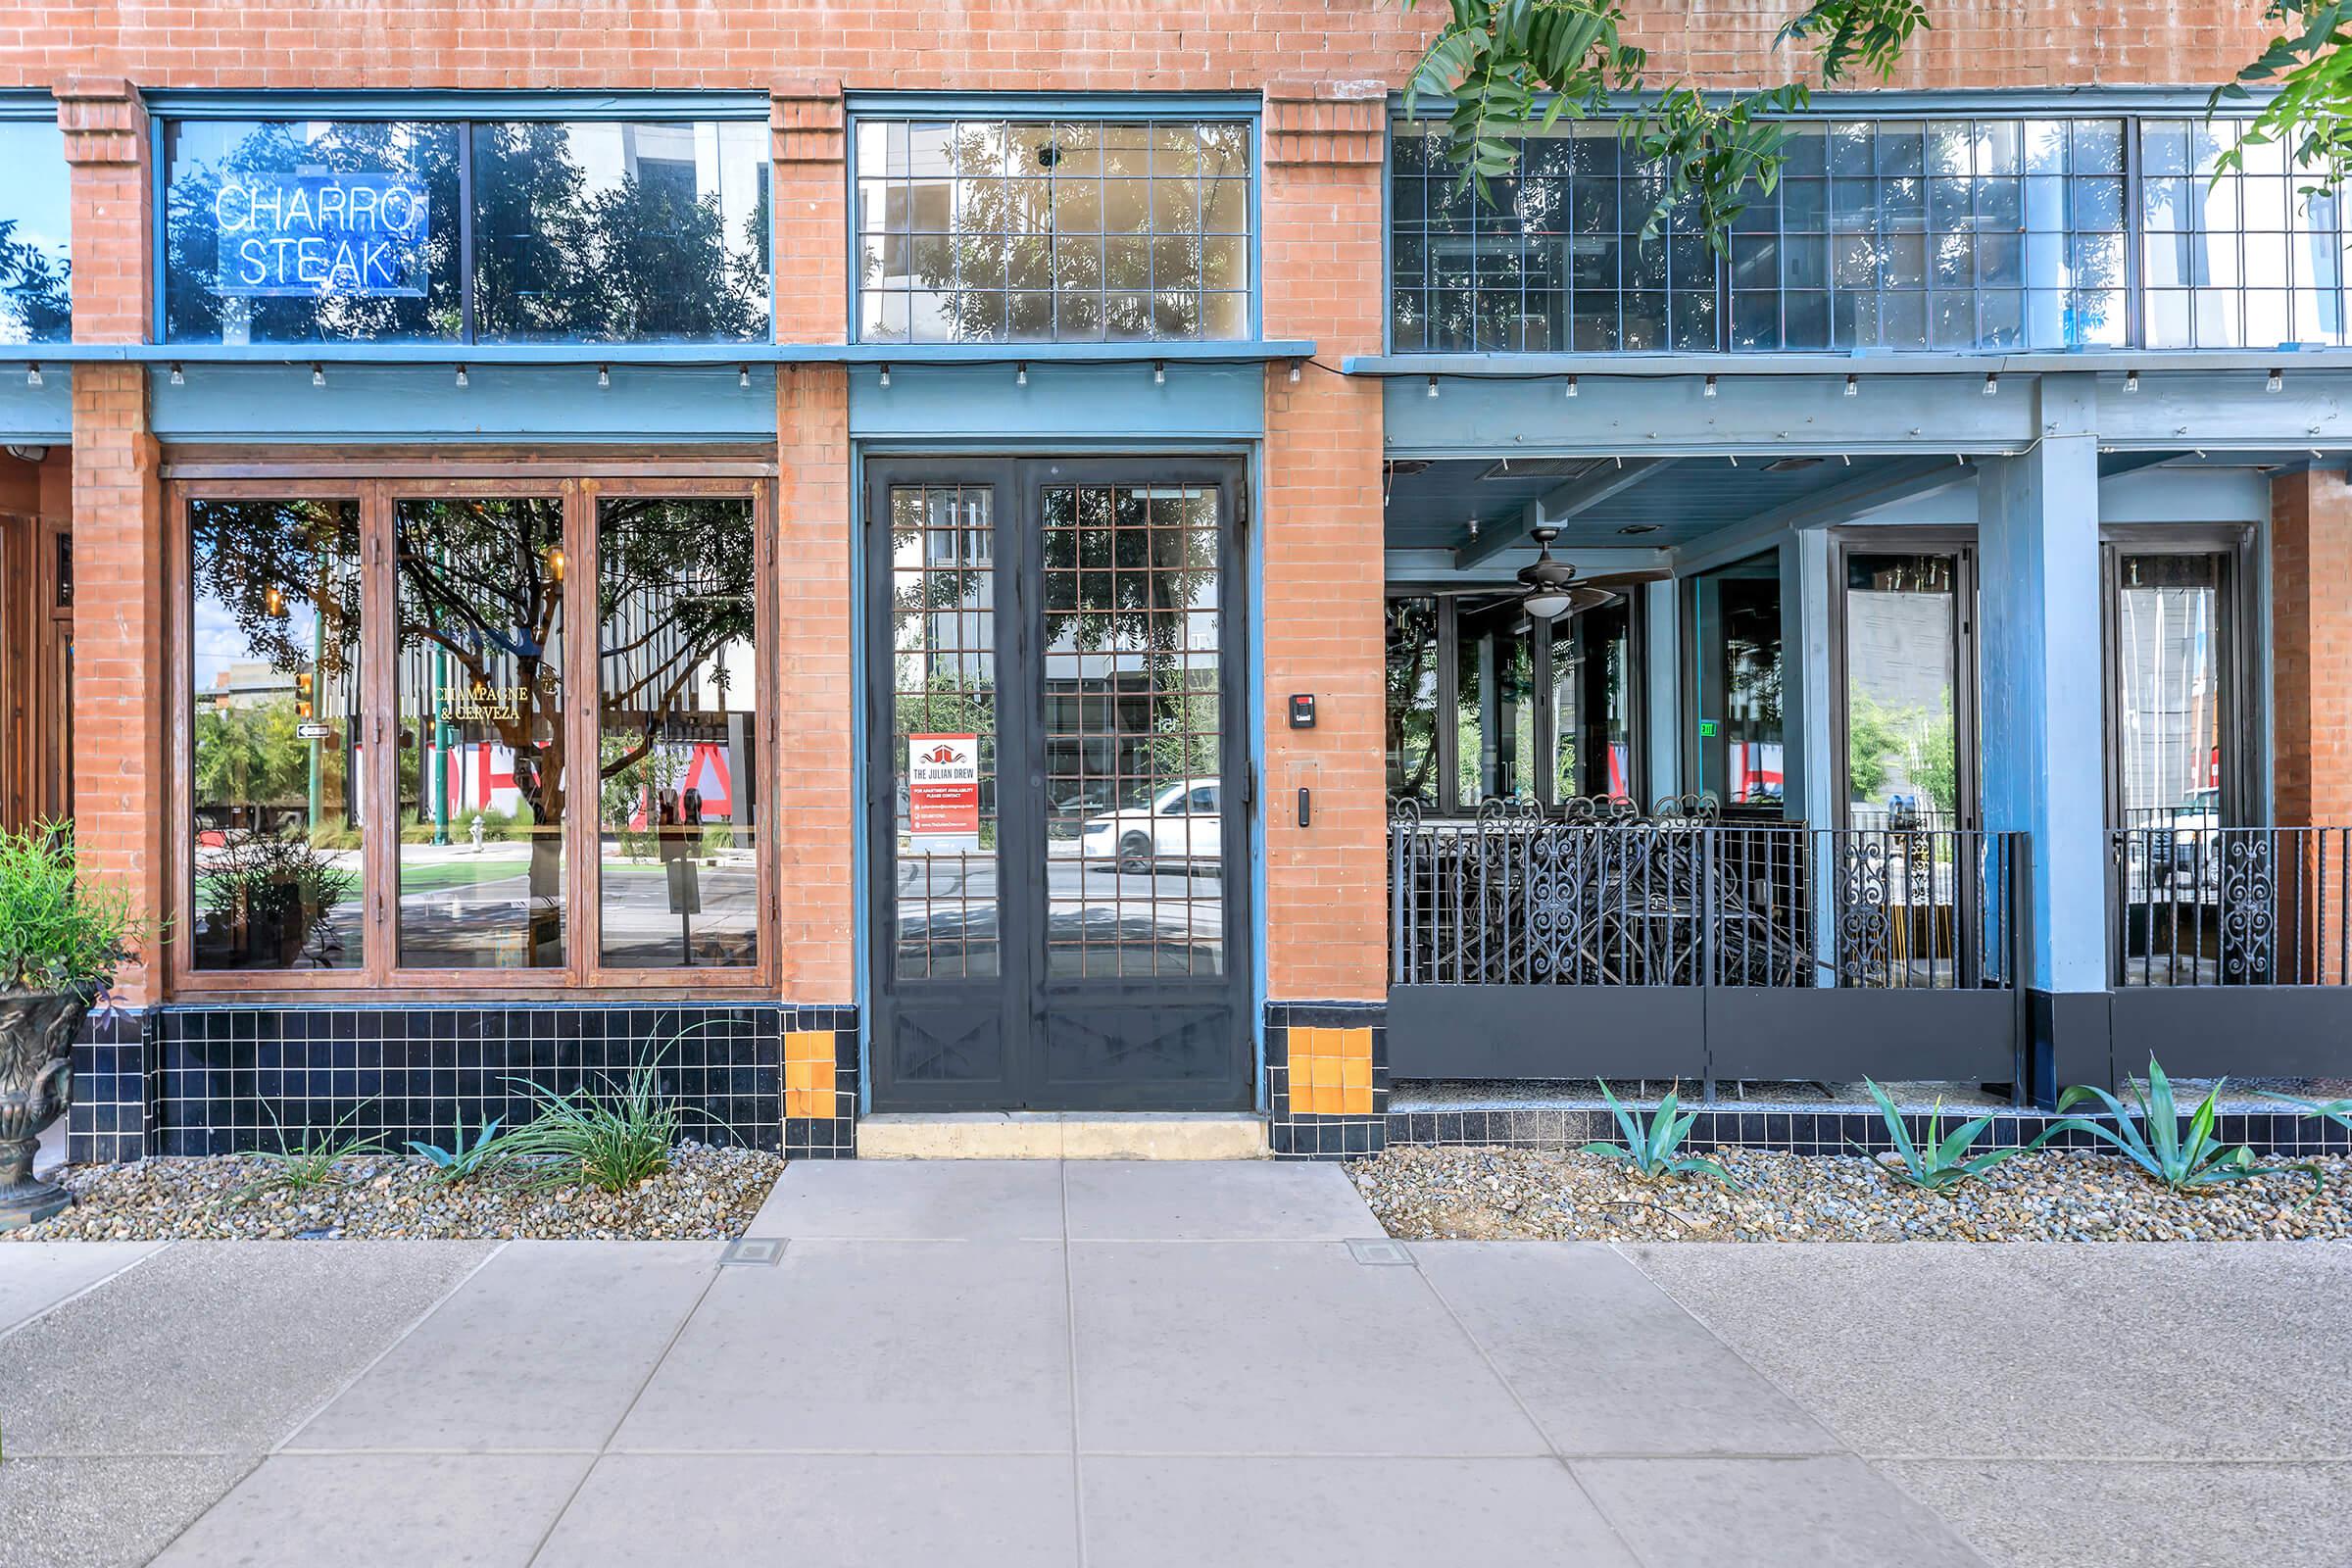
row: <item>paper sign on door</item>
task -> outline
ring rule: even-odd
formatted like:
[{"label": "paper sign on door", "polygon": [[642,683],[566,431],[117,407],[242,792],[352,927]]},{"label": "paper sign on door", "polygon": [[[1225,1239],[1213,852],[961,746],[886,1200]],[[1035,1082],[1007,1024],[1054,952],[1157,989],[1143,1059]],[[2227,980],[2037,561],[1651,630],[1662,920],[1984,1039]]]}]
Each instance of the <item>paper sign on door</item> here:
[{"label": "paper sign on door", "polygon": [[979,831],[978,736],[971,734],[917,734],[908,736],[909,832],[915,836],[975,836]]}]

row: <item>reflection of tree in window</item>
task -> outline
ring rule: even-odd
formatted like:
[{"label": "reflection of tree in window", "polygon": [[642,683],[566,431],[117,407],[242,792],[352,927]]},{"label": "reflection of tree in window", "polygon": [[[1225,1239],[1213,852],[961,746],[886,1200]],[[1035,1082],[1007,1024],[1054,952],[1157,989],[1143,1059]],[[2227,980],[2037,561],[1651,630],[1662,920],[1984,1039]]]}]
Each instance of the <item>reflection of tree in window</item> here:
[{"label": "reflection of tree in window", "polygon": [[[566,739],[558,658],[564,562],[561,548],[563,505],[559,499],[419,498],[403,500],[397,508],[397,608],[403,716],[401,789],[418,789],[418,799],[404,802],[404,844],[449,840],[444,759],[470,731],[486,730],[509,751],[529,843],[527,934],[521,961],[527,967],[564,963],[563,838]],[[470,927],[433,944],[435,962],[499,963],[498,950]],[[423,934],[409,932],[412,870],[403,864],[403,944],[423,947]]]},{"label": "reflection of tree in window", "polygon": [[[459,129],[451,124],[358,122],[172,122],[166,128],[166,335],[172,340],[267,342],[457,337],[461,327]],[[427,191],[429,210],[423,296],[225,297],[216,293],[220,238],[214,205],[222,185],[234,175],[320,173],[387,173],[413,179]]]},{"label": "reflection of tree in window", "polygon": [[517,122],[480,125],[475,129],[476,304],[481,332],[489,336],[565,339],[754,339],[768,329],[767,183],[763,165],[756,182],[756,199],[731,242],[721,191],[702,189],[697,138],[716,134],[719,162],[741,154],[734,124],[695,124]]},{"label": "reflection of tree in window", "polygon": [[1434,807],[1437,799],[1437,715],[1438,604],[1434,598],[1392,599],[1388,605],[1386,682],[1388,792],[1395,799],[1412,799]]},{"label": "reflection of tree in window", "polygon": [[197,968],[322,967],[359,960],[360,826],[353,790],[357,742],[360,591],[357,507],[350,502],[197,501],[190,504],[193,669],[190,803],[193,819],[195,925],[190,941]]},{"label": "reflection of tree in window", "polygon": [[861,131],[858,158],[864,331],[873,340],[1061,340],[1228,338],[1247,331],[1249,133],[1239,124],[1188,123],[879,122]]},{"label": "reflection of tree in window", "polygon": [[64,340],[71,335],[70,262],[28,238],[18,238],[19,221],[0,216],[0,340],[39,342]]}]

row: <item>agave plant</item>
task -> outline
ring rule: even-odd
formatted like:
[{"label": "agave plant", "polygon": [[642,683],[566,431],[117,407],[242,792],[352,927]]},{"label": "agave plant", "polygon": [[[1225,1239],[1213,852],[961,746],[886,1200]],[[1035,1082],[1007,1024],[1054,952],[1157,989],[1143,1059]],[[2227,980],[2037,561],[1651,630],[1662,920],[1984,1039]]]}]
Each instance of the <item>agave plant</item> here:
[{"label": "agave plant", "polygon": [[2058,1111],[2094,1099],[2105,1104],[2114,1120],[2114,1127],[2086,1117],[2070,1117],[2053,1123],[2043,1138],[2067,1129],[2082,1130],[2112,1145],[2150,1177],[2176,1193],[2194,1194],[2228,1183],[2295,1170],[2325,1184],[2318,1166],[2307,1163],[2286,1167],[2259,1165],[2250,1147],[2226,1147],[2213,1133],[2224,1080],[2217,1080],[2182,1132],[2172,1087],[2159,1062],[2150,1057],[2145,1088],[2135,1090],[2136,1113],[2104,1089],[2083,1085],[2069,1087],[2058,1101]]},{"label": "agave plant", "polygon": [[1678,1150],[1695,1122],[1696,1111],[1678,1112],[1678,1094],[1671,1089],[1645,1124],[1633,1112],[1619,1102],[1603,1081],[1600,1087],[1624,1139],[1624,1143],[1593,1142],[1583,1146],[1582,1152],[1626,1164],[1642,1180],[1656,1180],[1670,1176],[1704,1174],[1735,1188],[1740,1185],[1716,1161],[1700,1156],[1678,1154]]},{"label": "agave plant", "polygon": [[468,1179],[486,1169],[494,1159],[503,1158],[506,1152],[497,1137],[503,1118],[493,1117],[483,1124],[469,1141],[464,1124],[458,1124],[449,1149],[420,1141],[409,1141],[407,1148],[433,1168],[435,1179],[446,1185]]},{"label": "agave plant", "polygon": [[1945,1194],[1970,1179],[1977,1179],[1995,1166],[2040,1146],[2041,1138],[2027,1146],[1991,1149],[1972,1156],[1968,1152],[1995,1118],[1990,1112],[1943,1133],[1939,1099],[1931,1114],[1925,1143],[1915,1145],[1899,1111],[1884,1089],[1865,1077],[1865,1087],[1877,1102],[1901,1164],[1892,1171],[1897,1178],[1922,1191]]}]

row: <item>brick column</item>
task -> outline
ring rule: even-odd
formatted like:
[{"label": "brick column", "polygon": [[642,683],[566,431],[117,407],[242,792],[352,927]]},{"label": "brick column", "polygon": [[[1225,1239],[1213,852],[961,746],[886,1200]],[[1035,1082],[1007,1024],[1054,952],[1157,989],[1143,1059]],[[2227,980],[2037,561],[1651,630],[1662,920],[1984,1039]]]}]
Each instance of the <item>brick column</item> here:
[{"label": "brick column", "polygon": [[[854,718],[858,693],[853,677],[857,602],[851,546],[857,515],[851,481],[847,370],[841,366],[803,366],[778,369],[779,504],[776,554],[780,785],[770,830],[778,844],[783,994],[791,1008],[785,1064],[785,1150],[793,1157],[824,1157],[852,1153],[860,1058],[855,972],[856,881],[853,851],[858,797]],[[836,81],[778,83],[771,97],[777,341],[819,345],[846,341],[845,116],[841,87]]]},{"label": "brick column", "polygon": [[[73,372],[72,534],[75,585],[72,682],[73,815],[83,868],[127,890],[140,913],[159,919],[171,906],[165,847],[169,806],[165,747],[169,702],[165,638],[166,557],[156,444],[148,428],[144,370],[131,365],[81,365]],[[74,78],[56,88],[71,176],[74,337],[81,343],[143,341],[152,298],[147,118],[135,89],[121,79]],[[69,1123],[71,1156],[76,1160],[136,1158],[146,1152],[153,1119],[142,1005],[160,1000],[160,952],[152,939],[143,962],[123,967],[114,992],[124,1010],[88,1028],[75,1054],[76,1094]]]},{"label": "brick column", "polygon": [[[2339,469],[2315,467],[2273,479],[2271,535],[2274,822],[2280,827],[2352,827],[2352,725],[2344,707],[2352,695],[2352,604],[2344,595],[2352,579],[2352,478]],[[2300,912],[2280,911],[2280,922],[2301,935],[2301,952],[2280,956],[2315,983],[2342,983],[2346,978],[2333,932],[2347,917],[2338,872],[2343,846],[2335,835],[2304,835],[2295,868],[2279,867],[2280,898],[2300,898]],[[2324,900],[2316,860],[2328,861]]]},{"label": "brick column", "polygon": [[[1316,340],[1319,361],[1292,384],[1287,364],[1268,366],[1262,506],[1266,890],[1267,1045],[1276,1152],[1330,1155],[1378,1150],[1385,1104],[1385,1029],[1388,955],[1384,696],[1383,425],[1380,384],[1335,373],[1343,356],[1379,352],[1384,309],[1381,178],[1386,101],[1377,84],[1283,84],[1268,87],[1264,109],[1265,186],[1262,199],[1265,335]],[[1290,729],[1288,697],[1307,691],[1317,696],[1317,727]],[[1310,791],[1310,824],[1298,825],[1298,790]]]},{"label": "brick column", "polygon": [[2342,470],[2314,468],[2273,479],[2271,545],[2275,820],[2280,827],[2352,823],[2352,722],[2345,705],[2352,697],[2352,603],[2344,592],[2352,580],[2352,482]]}]

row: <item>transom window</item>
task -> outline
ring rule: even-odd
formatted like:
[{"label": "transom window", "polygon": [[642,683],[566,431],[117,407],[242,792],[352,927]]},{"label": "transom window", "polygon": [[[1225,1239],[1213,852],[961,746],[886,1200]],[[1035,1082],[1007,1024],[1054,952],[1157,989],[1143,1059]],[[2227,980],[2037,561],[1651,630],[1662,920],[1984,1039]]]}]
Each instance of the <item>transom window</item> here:
[{"label": "transom window", "polygon": [[1240,339],[1250,333],[1251,127],[1241,121],[859,120],[856,147],[860,338],[868,342],[1082,341]]},{"label": "transom window", "polygon": [[1889,351],[2215,347],[2346,342],[2342,230],[2335,200],[2307,197],[2279,146],[2248,146],[2245,171],[2211,180],[2243,124],[2183,119],[2055,118],[1805,122],[1795,124],[1779,187],[1751,197],[1719,258],[1679,210],[1646,244],[1638,238],[1664,186],[1606,124],[1574,123],[1527,133],[1514,175],[1491,183],[1491,201],[1458,186],[1436,123],[1399,121],[1392,147],[1392,338],[1397,352]]},{"label": "transom window", "polygon": [[67,341],[71,334],[69,178],[62,133],[54,120],[0,119],[0,168],[9,172],[0,184],[0,343]]},{"label": "transom window", "polygon": [[165,126],[165,331],[170,342],[434,341],[760,341],[769,336],[770,171],[765,124],[734,122],[467,122],[181,120]]}]

